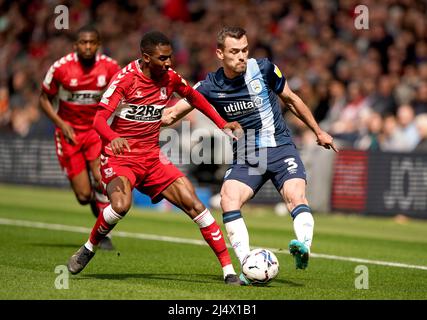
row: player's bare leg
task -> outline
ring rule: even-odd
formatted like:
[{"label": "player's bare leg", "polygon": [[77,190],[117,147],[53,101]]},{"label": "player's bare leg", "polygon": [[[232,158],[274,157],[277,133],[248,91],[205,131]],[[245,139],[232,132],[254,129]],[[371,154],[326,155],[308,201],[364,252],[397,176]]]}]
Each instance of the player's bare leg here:
[{"label": "player's bare leg", "polygon": [[102,184],[102,177],[100,171],[100,159],[98,158],[96,159],[88,162],[88,166],[92,175],[94,181],[93,182],[93,188],[95,196],[94,195],[94,200],[96,204],[97,210],[98,208],[98,213],[102,212],[105,207],[109,205],[109,200]]},{"label": "player's bare leg", "polygon": [[240,281],[237,276],[232,265],[230,256],[227,249],[221,230],[210,212],[201,202],[196,195],[194,188],[190,181],[185,177],[181,177],[176,180],[163,191],[162,194],[165,198],[185,212],[196,223],[197,223],[204,238],[216,255],[222,267],[224,276],[225,283],[233,285],[240,285]]},{"label": "player's bare leg", "polygon": [[112,180],[107,186],[107,190],[111,203],[104,209],[103,213],[99,215],[88,240],[70,259],[68,263],[68,269],[72,274],[76,274],[82,271],[92,258],[100,241],[105,237],[126,214],[130,209],[132,201],[132,190],[130,182],[126,177],[121,176]]},{"label": "player's bare leg", "polygon": [[305,189],[306,183],[304,179],[299,178],[295,178],[286,181],[283,186],[280,192],[294,221],[294,229],[297,239],[292,240],[289,244],[290,253],[294,256],[297,269],[303,269],[307,268],[308,264],[310,249],[312,243],[314,224],[314,220],[305,195]]},{"label": "player's bare leg", "polygon": [[78,201],[81,205],[85,205],[89,204],[92,198],[92,189],[89,175],[87,170],[85,169],[79,173],[71,178],[70,180],[70,184],[73,190]]},{"label": "player's bare leg", "polygon": [[[226,180],[223,184],[221,190],[221,207],[223,211],[223,222],[227,232],[227,236],[241,265],[242,265],[244,258],[250,253],[249,234],[241,212],[241,208],[253,195],[253,190],[245,184],[236,180]],[[247,285],[251,283],[241,273],[240,280]]]},{"label": "player's bare leg", "polygon": [[75,194],[77,200],[81,205],[85,205],[90,204],[93,215],[97,218],[99,213],[99,209],[96,206],[95,200],[94,202],[95,197],[88,170],[85,169],[70,179],[70,184]]},{"label": "player's bare leg", "polygon": [[[88,166],[90,171],[93,178],[92,186],[93,192],[93,197],[90,204],[93,212],[96,213],[96,217],[103,212],[103,211],[110,203],[103,186],[102,181],[102,177],[100,171],[100,159],[99,158],[88,162]],[[104,237],[99,244],[99,248],[105,250],[115,250],[111,240],[111,232]]]}]

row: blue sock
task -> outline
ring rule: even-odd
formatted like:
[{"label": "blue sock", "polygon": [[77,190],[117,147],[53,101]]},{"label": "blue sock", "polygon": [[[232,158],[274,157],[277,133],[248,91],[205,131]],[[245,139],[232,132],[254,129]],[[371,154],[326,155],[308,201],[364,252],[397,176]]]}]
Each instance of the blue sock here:
[{"label": "blue sock", "polygon": [[303,204],[301,204],[297,206],[292,210],[291,215],[294,221],[299,214],[303,212],[307,212],[312,213],[312,212],[311,208],[307,205]]},{"label": "blue sock", "polygon": [[223,223],[225,224],[232,221],[236,220],[240,218],[242,218],[241,211],[239,210],[234,210],[232,211],[224,212],[223,215]]}]

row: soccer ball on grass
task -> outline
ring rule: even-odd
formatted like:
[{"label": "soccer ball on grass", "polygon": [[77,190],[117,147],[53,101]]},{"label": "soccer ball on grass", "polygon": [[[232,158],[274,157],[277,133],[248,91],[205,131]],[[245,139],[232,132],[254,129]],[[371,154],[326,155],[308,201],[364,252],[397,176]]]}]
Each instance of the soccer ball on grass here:
[{"label": "soccer ball on grass", "polygon": [[258,284],[262,285],[268,283],[276,277],[279,271],[279,263],[277,258],[274,253],[267,249],[257,248],[259,249],[253,249],[244,259],[242,265],[242,272],[245,277],[253,284]]}]

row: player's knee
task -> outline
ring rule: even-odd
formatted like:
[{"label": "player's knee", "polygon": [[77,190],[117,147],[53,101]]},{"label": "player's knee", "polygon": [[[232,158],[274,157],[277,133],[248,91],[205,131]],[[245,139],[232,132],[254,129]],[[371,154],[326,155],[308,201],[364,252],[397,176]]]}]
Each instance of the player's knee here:
[{"label": "player's knee", "polygon": [[76,195],[76,197],[78,201],[81,205],[85,205],[89,204],[92,199],[92,193],[90,192],[77,192]]},{"label": "player's knee", "polygon": [[221,196],[220,204],[223,209],[226,206],[240,207],[240,199],[231,193],[226,191],[227,190],[222,190],[220,194]]}]

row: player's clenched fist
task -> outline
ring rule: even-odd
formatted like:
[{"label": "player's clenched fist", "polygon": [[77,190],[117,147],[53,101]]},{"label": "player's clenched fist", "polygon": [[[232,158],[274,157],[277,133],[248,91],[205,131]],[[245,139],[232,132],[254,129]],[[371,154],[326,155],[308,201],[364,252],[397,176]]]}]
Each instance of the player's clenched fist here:
[{"label": "player's clenched fist", "polygon": [[124,154],[126,149],[129,152],[131,152],[131,150],[127,141],[125,138],[118,137],[118,138],[113,139],[110,144],[112,152],[116,155]]}]

